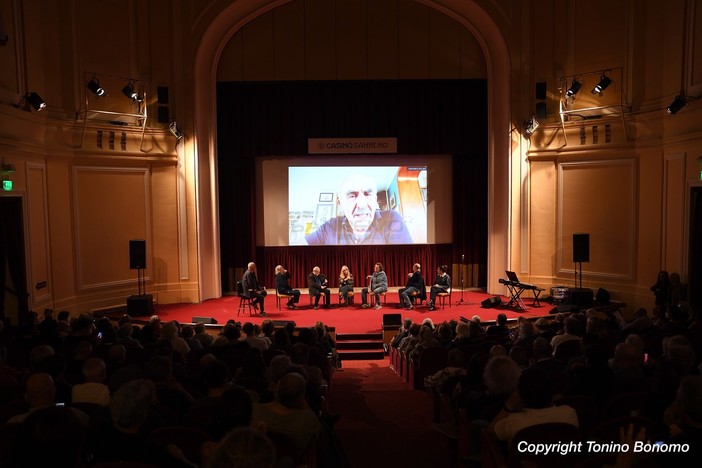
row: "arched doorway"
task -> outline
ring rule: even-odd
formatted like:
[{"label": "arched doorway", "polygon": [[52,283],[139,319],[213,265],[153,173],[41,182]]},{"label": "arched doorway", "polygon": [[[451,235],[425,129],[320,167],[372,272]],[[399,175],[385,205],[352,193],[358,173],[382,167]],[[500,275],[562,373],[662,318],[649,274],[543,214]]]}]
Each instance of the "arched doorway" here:
[{"label": "arched doorway", "polygon": [[[216,101],[215,92],[217,64],[222,51],[233,34],[250,20],[289,1],[250,0],[232,3],[219,12],[202,35],[194,62],[194,137],[193,156],[195,160],[198,239],[198,268],[199,300],[221,297],[217,187],[216,160]],[[426,0],[421,3],[453,18],[472,33],[481,46],[487,63],[488,93],[488,280],[488,292],[501,290],[498,280],[509,263],[510,159],[510,143],[508,135],[510,127],[509,56],[505,40],[492,18],[476,4],[459,0],[439,2]]]}]

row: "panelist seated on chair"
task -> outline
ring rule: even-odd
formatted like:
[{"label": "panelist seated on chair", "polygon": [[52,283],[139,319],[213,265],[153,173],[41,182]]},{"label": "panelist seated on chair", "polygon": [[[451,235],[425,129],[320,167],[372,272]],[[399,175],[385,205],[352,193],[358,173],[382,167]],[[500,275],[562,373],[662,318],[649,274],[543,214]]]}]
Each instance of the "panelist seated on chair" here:
[{"label": "panelist seated on chair", "polygon": [[243,293],[245,297],[252,298],[252,304],[255,309],[260,308],[260,316],[267,316],[264,310],[264,300],[267,294],[264,286],[259,285],[256,273],[256,266],[254,262],[250,262],[247,267],[247,271],[244,274],[242,279]]},{"label": "panelist seated on chair", "polygon": [[433,284],[430,290],[430,297],[428,305],[430,311],[435,309],[435,301],[438,294],[443,293],[448,293],[451,285],[451,278],[446,272],[448,268],[447,265],[442,265],[437,268],[437,275]]},{"label": "panelist seated on chair", "polygon": [[328,286],[328,281],[325,275],[320,274],[320,268],[316,265],[308,276],[308,286],[310,295],[314,297],[314,308],[318,310],[321,295],[324,294],[325,298],[325,308],[330,308],[330,292]]},{"label": "panelist seated on chair", "polygon": [[410,296],[416,296],[421,300],[426,298],[425,283],[421,273],[421,266],[419,263],[415,263],[412,268],[412,272],[408,274],[408,279],[405,287],[398,290],[400,301],[400,307],[404,307],[408,310],[413,309],[413,304]]},{"label": "panelist seated on chair", "polygon": [[348,306],[349,302],[349,296],[353,296],[353,289],[354,283],[353,276],[349,270],[348,266],[344,265],[341,269],[339,277],[339,297],[345,306]]},{"label": "panelist seated on chair", "polygon": [[290,296],[286,304],[289,309],[297,309],[296,304],[299,302],[301,291],[296,289],[292,289],[290,285],[290,274],[281,264],[275,267],[275,285],[277,293],[280,295]]},{"label": "panelist seated on chair", "polygon": [[367,301],[368,293],[375,295],[376,299],[375,309],[381,309],[380,298],[381,293],[386,293],[388,289],[387,275],[383,270],[382,264],[378,262],[374,266],[374,273],[366,278],[370,280],[369,287],[363,288],[361,293],[362,301],[362,307],[366,308],[370,307]]}]

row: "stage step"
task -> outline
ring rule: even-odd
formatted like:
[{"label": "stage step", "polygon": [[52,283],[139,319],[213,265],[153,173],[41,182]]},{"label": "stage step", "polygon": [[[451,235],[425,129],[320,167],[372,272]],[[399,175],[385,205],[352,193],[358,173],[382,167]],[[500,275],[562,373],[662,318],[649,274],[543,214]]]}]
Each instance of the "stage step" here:
[{"label": "stage step", "polygon": [[337,333],[336,338],[337,353],[338,352],[342,361],[347,360],[384,360],[383,333],[366,333],[368,334],[358,333],[349,334]]}]

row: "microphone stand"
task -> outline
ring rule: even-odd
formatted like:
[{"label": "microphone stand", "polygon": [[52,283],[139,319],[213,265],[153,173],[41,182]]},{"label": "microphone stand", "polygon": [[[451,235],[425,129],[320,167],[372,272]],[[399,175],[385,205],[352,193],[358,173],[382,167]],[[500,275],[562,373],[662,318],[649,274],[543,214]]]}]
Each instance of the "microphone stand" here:
[{"label": "microphone stand", "polygon": [[459,268],[459,274],[461,289],[461,297],[456,303],[457,305],[467,303],[464,299],[464,256],[462,253],[461,258],[461,262]]}]

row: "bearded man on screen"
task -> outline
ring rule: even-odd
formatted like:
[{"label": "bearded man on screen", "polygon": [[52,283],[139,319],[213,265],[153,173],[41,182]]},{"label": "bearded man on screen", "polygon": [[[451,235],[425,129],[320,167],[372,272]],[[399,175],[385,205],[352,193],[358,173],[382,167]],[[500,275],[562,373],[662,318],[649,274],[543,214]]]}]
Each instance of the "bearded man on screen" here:
[{"label": "bearded man on screen", "polygon": [[344,213],[344,217],[334,217],[323,224],[314,232],[307,235],[305,239],[309,245],[346,245],[379,244],[412,244],[412,238],[400,214],[394,210],[380,211],[377,198],[377,185],[373,178],[364,174],[357,173],[349,176],[342,182],[337,191],[337,203]]}]

